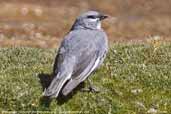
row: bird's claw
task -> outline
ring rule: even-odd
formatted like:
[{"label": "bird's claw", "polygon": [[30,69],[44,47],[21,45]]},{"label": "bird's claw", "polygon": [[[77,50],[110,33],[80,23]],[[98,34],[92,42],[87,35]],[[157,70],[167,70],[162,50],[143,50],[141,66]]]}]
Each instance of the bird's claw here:
[{"label": "bird's claw", "polygon": [[90,86],[89,88],[90,92],[97,93],[101,91],[98,89],[98,88]]},{"label": "bird's claw", "polygon": [[97,93],[101,91],[95,87],[91,87],[91,86],[88,88],[84,88],[80,90],[84,92],[88,92]]}]

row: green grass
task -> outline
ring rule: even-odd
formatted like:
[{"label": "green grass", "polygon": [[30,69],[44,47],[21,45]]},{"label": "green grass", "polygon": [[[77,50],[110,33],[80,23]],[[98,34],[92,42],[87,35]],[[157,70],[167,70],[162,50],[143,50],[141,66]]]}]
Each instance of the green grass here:
[{"label": "green grass", "polygon": [[[3,111],[50,111],[46,113],[49,114],[52,112],[70,113],[79,114],[77,113],[102,114],[144,114],[151,113],[157,111],[157,114],[167,114],[171,113],[171,44],[167,43],[163,44],[156,49],[151,46],[147,44],[118,43],[111,46],[111,48],[103,66],[91,75],[92,79],[97,87],[101,89],[101,93],[89,93],[77,91],[68,101],[60,105],[58,103],[54,98],[49,107],[42,105],[40,101],[42,94],[42,87],[39,81],[38,75],[42,73],[51,74],[54,58],[56,54],[56,50],[52,49],[21,48],[1,48],[0,51],[0,112],[2,111],[4,114],[9,113]],[[28,112],[28,114],[33,113],[35,114],[37,112]],[[17,113],[21,114],[24,112],[19,112]],[[41,114],[44,112],[40,112]]]}]

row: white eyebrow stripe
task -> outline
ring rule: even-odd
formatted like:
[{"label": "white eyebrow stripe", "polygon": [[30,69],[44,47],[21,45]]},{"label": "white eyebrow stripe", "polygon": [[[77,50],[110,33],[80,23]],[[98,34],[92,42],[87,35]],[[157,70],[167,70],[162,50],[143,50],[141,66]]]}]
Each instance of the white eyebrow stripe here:
[{"label": "white eyebrow stripe", "polygon": [[96,19],[88,19],[93,22],[99,21],[98,20],[98,18],[94,18]]}]

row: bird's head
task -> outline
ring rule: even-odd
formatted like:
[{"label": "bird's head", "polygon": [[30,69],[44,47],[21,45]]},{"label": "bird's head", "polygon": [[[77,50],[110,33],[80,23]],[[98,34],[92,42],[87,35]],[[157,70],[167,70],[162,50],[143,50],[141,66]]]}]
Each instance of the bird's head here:
[{"label": "bird's head", "polygon": [[78,17],[77,18],[73,26],[72,25],[72,30],[74,29],[78,29],[82,28],[87,29],[101,29],[101,21],[107,18],[109,16],[100,13],[96,11],[90,11],[86,12],[82,14]]}]

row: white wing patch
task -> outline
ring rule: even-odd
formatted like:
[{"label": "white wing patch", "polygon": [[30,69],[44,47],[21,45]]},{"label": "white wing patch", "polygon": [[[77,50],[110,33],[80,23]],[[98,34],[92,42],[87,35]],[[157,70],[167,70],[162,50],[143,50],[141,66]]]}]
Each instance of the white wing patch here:
[{"label": "white wing patch", "polygon": [[100,57],[99,59],[98,57],[94,65],[91,70],[91,72],[97,68],[100,61]]},{"label": "white wing patch", "polygon": [[97,59],[94,65],[91,70],[83,79],[84,81],[87,77],[88,76],[98,67],[98,66],[100,62],[100,58],[97,58]]}]

